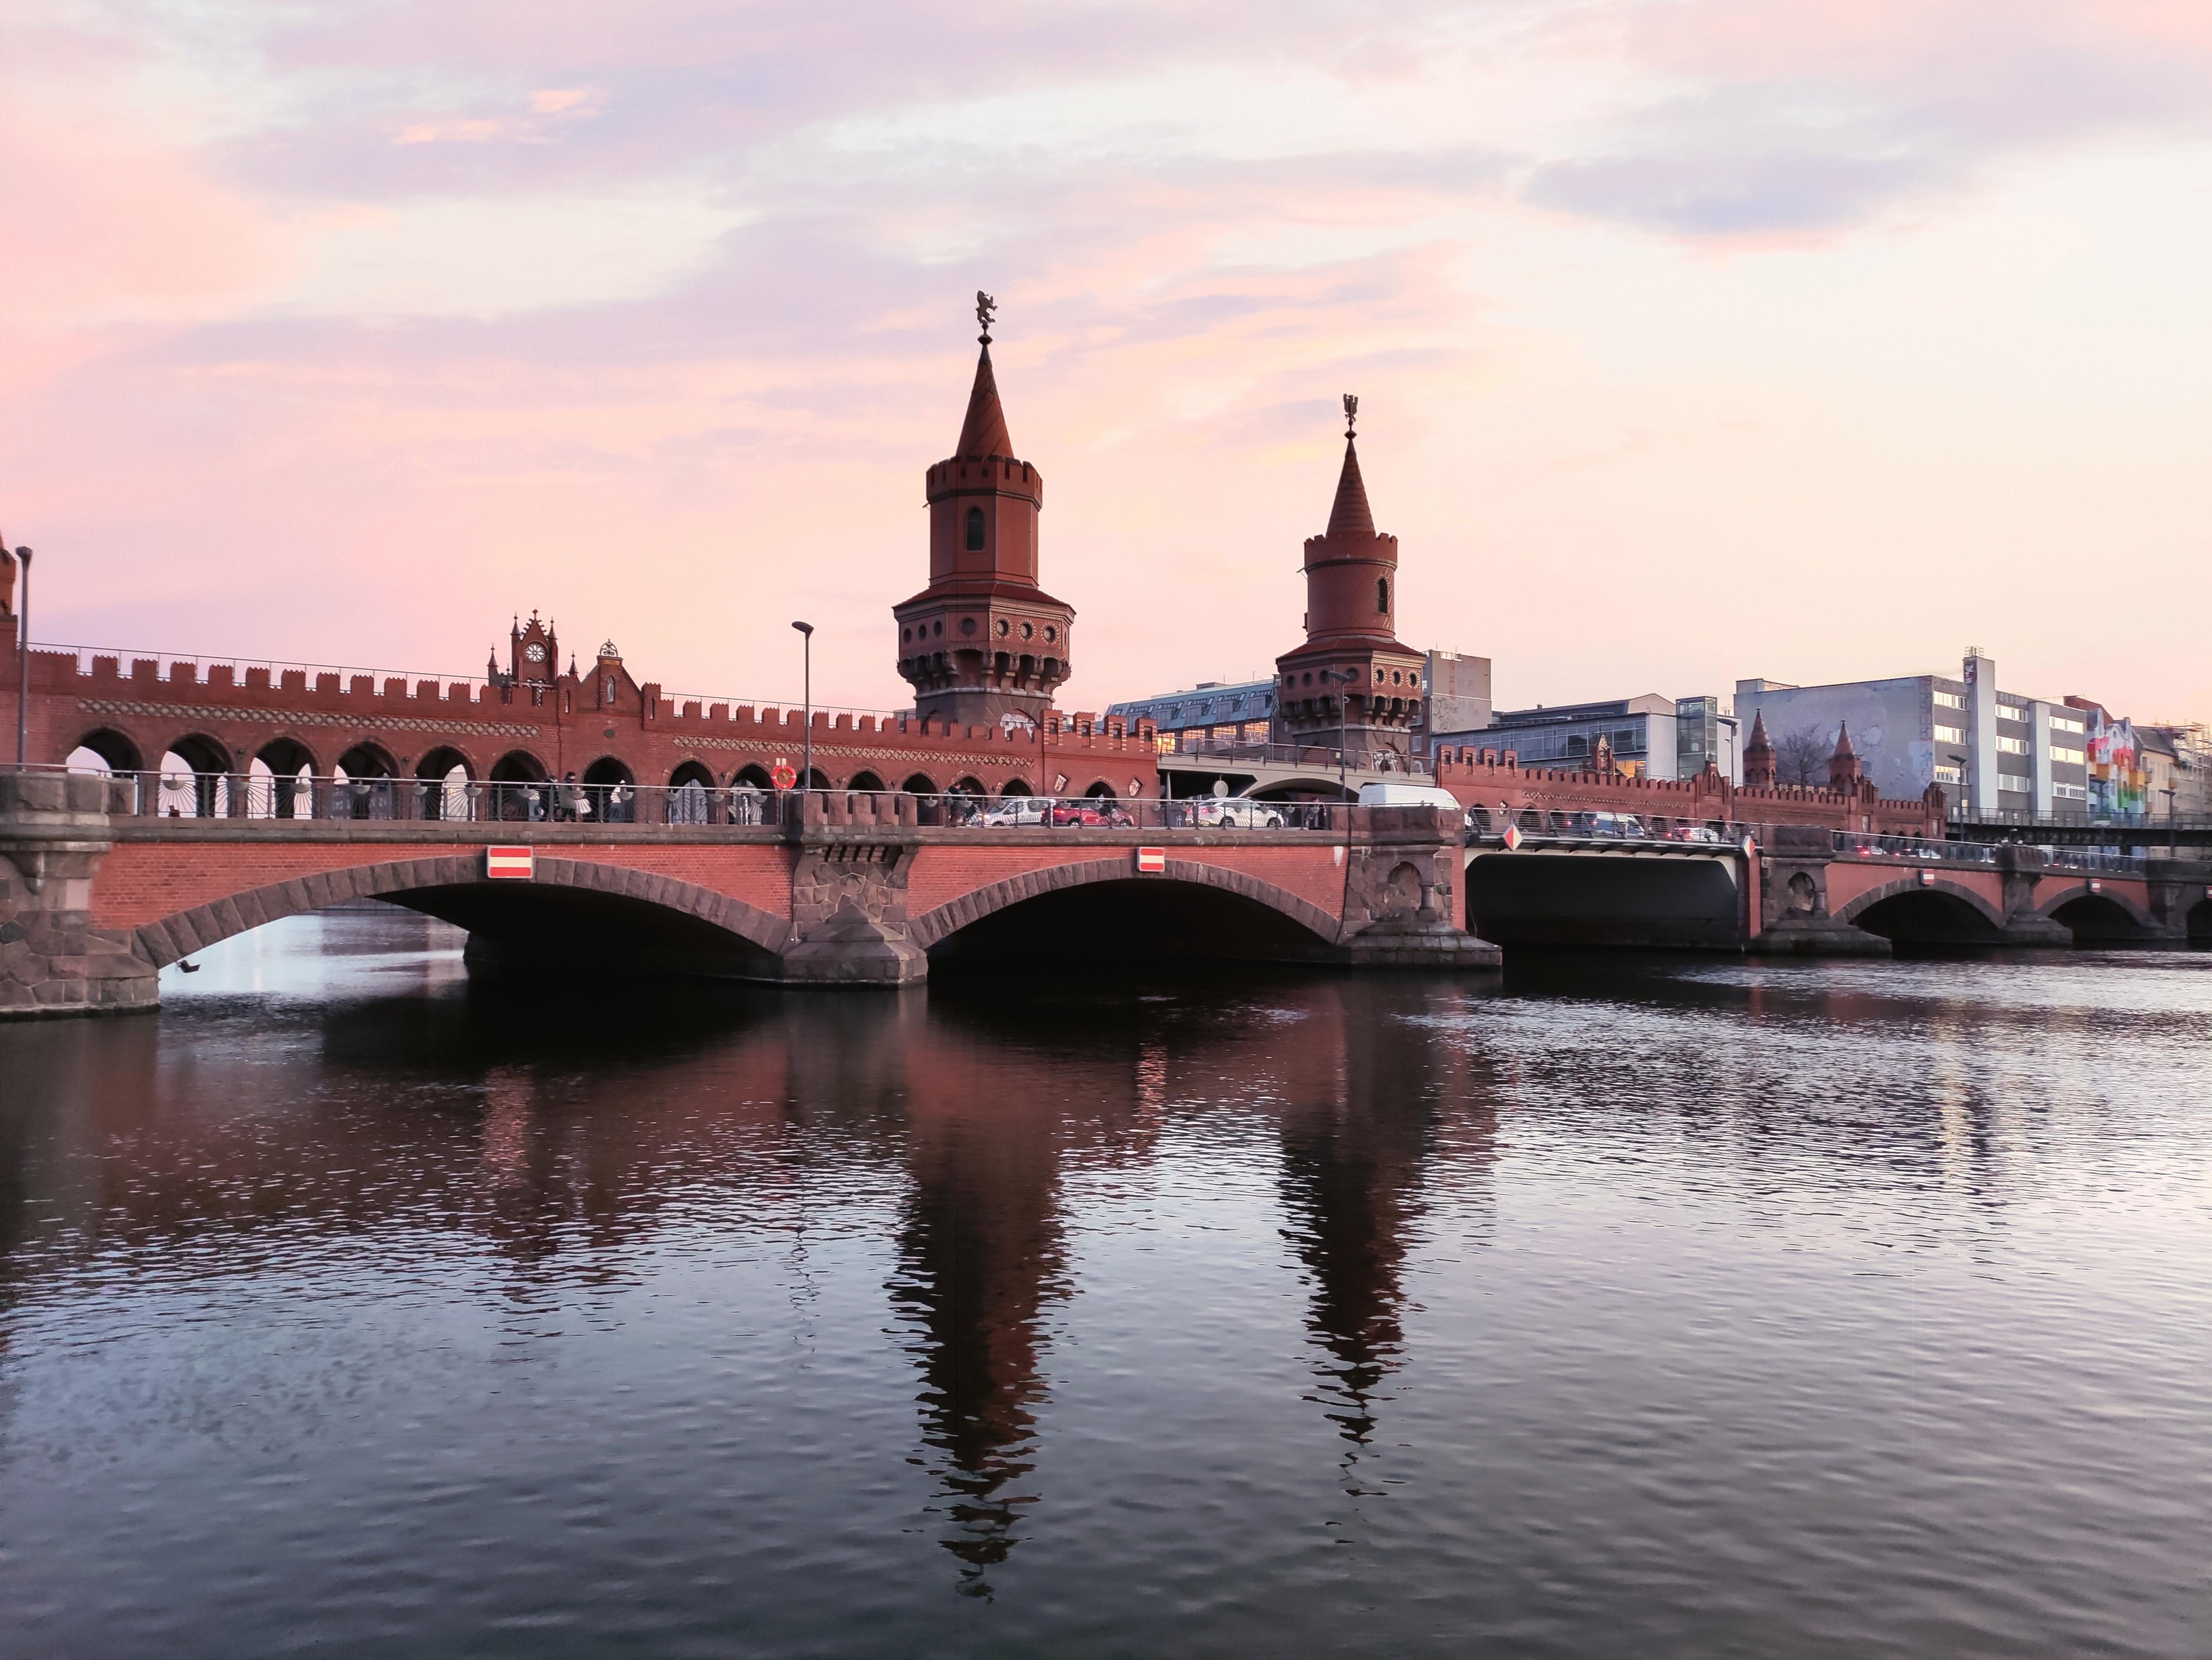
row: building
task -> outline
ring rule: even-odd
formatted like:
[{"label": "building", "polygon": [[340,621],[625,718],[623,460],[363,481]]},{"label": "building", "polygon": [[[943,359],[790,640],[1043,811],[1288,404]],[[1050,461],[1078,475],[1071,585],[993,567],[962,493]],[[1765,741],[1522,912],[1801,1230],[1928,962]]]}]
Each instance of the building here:
[{"label": "building", "polygon": [[[1191,752],[1267,741],[1276,709],[1276,683],[1273,679],[1235,682],[1200,682],[1194,688],[1110,704],[1106,716],[1133,726],[1140,720],[1154,724],[1163,752]],[[1428,753],[1431,725],[1441,730],[1477,730],[1491,720],[1491,660],[1457,652],[1431,650],[1426,653],[1421,674],[1422,710],[1409,730],[1414,754]],[[1448,717],[1455,724],[1449,729],[1442,725]]]},{"label": "building", "polygon": [[[2089,760],[2090,726],[2103,712],[2076,700],[2044,700],[1999,689],[1994,660],[1970,647],[1958,677],[1923,675],[1805,687],[1763,679],[1742,679],[1736,683],[1735,718],[1763,724],[1772,748],[1777,780],[1784,785],[1824,783],[1828,761],[1845,723],[1868,777],[1883,797],[1908,799],[1939,785],[1955,805],[1977,817],[2088,815],[2094,810]],[[2131,766],[2135,743],[2130,732],[2124,742]]]},{"label": "building", "polygon": [[1133,730],[1140,720],[1154,725],[1158,746],[1163,752],[1194,751],[1238,743],[1267,742],[1275,711],[1275,682],[1270,679],[1228,683],[1204,681],[1194,688],[1109,705],[1107,718],[1124,722]]},{"label": "building", "polygon": [[1039,724],[1071,669],[1073,609],[1040,587],[1038,521],[1042,508],[1042,475],[1029,463],[1015,458],[989,356],[989,301],[978,295],[981,351],[966,416],[953,456],[927,469],[926,488],[930,516],[930,579],[925,589],[893,608],[899,634],[898,670],[914,688],[916,714],[959,725]]},{"label": "building", "polygon": [[1600,761],[1627,776],[1670,779],[1693,778],[1711,761],[1733,780],[1735,771],[1729,751],[1732,722],[1720,713],[1717,696],[1673,700],[1656,694],[1626,699],[1496,712],[1487,727],[1461,731],[1437,731],[1435,742],[1456,746],[1476,745],[1517,754],[1519,766],[1525,770],[1588,771]]},{"label": "building", "polygon": [[1307,584],[1304,642],[1277,658],[1277,699],[1273,741],[1292,745],[1338,749],[1379,765],[1384,757],[1411,755],[1424,721],[1424,655],[1401,644],[1395,633],[1397,538],[1376,531],[1358,463],[1353,427],[1358,399],[1346,395],[1346,447],[1327,531],[1305,542],[1303,567]]},{"label": "building", "polygon": [[2199,723],[2186,724],[2159,724],[2136,727],[2151,769],[2149,807],[2153,815],[2198,819],[2212,816],[2212,727]]}]

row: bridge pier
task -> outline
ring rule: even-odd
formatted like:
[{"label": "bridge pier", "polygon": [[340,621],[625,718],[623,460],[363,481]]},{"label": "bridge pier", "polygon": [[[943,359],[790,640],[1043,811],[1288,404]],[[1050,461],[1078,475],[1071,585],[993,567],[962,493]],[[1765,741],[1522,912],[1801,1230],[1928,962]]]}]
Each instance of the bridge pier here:
[{"label": "bridge pier", "polygon": [[127,933],[94,929],[90,915],[93,880],[109,851],[109,780],[92,776],[0,772],[0,1019],[152,1009],[158,1004],[157,969],[134,952]]},{"label": "bridge pier", "polygon": [[920,837],[876,832],[852,839],[806,834],[794,849],[791,908],[792,938],[780,956],[781,978],[790,984],[832,986],[895,986],[927,978],[927,954],[910,936],[907,905],[908,879]]}]

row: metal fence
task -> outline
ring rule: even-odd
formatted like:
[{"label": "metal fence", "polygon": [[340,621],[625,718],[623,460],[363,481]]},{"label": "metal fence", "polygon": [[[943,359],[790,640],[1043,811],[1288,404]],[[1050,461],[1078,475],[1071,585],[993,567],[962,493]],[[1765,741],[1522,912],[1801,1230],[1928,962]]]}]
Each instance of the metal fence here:
[{"label": "metal fence", "polygon": [[1209,796],[1176,800],[812,790],[761,791],[748,785],[712,787],[696,782],[671,786],[559,780],[444,780],[394,777],[295,776],[174,772],[113,773],[115,807],[128,816],[182,820],[433,821],[766,827],[858,825],[986,829],[1293,830],[1339,832],[1365,821],[1366,809],[1346,803],[1277,803]]},{"label": "metal fence", "polygon": [[[1185,733],[1178,748],[1160,751],[1160,760],[1169,764],[1179,760],[1311,768],[1318,774],[1334,774],[1340,770],[1335,748],[1258,741],[1195,739]],[[1371,752],[1350,752],[1345,758],[1345,770],[1358,774],[1392,773],[1430,777],[1431,768],[1426,758],[1384,750]]]}]

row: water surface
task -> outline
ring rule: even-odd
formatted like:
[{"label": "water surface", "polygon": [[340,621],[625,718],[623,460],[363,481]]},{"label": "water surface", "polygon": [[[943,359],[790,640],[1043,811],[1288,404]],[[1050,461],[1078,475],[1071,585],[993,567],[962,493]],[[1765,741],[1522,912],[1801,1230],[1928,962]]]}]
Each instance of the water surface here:
[{"label": "water surface", "polygon": [[207,953],[156,1018],[0,1027],[0,1614],[10,1656],[459,1655],[2203,1655],[2211,1651],[2212,956],[1811,965],[1583,958],[1517,969],[1503,984],[1309,974],[1059,982],[1032,973],[892,995],[791,995],[622,983],[582,956],[557,985],[471,991],[451,930],[412,916],[341,912],[276,924]]}]

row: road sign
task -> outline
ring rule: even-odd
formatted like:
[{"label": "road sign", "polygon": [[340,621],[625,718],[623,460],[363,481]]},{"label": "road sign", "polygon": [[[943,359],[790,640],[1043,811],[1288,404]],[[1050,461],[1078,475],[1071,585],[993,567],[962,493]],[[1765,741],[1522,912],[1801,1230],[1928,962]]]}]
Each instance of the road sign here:
[{"label": "road sign", "polygon": [[1161,847],[1140,847],[1136,850],[1136,868],[1139,874],[1164,874],[1165,850]]},{"label": "road sign", "polygon": [[1509,821],[1504,830],[1502,839],[1508,851],[1517,851],[1523,839],[1516,825]]},{"label": "road sign", "polygon": [[775,760],[770,770],[771,781],[777,790],[790,790],[798,782],[798,772],[787,759],[780,757]]},{"label": "road sign", "polygon": [[1756,857],[1758,849],[1756,841],[1753,836],[1747,833],[1742,839],[1741,848],[1743,857],[1747,860]]},{"label": "road sign", "polygon": [[488,879],[520,880],[527,881],[534,878],[534,849],[526,845],[493,845],[485,849],[485,874]]}]

